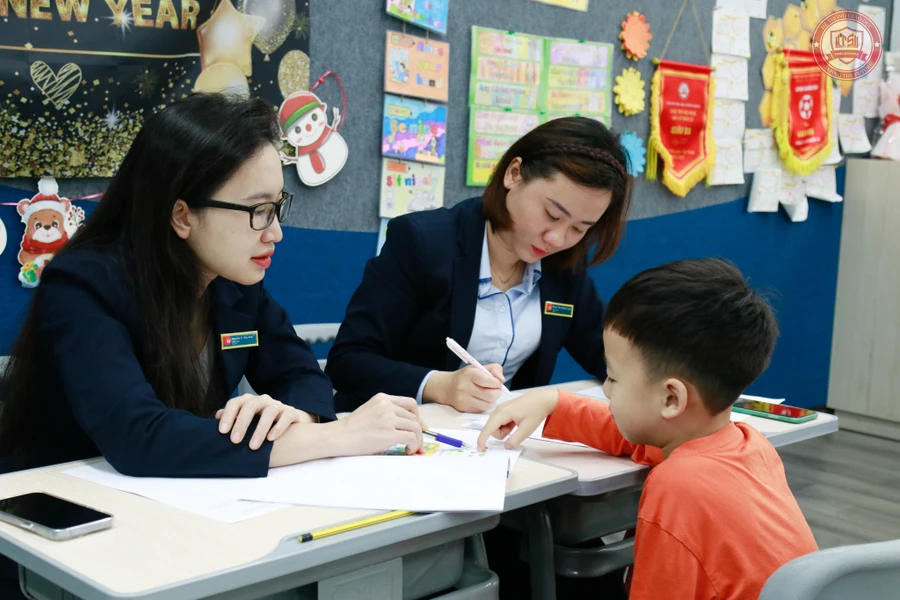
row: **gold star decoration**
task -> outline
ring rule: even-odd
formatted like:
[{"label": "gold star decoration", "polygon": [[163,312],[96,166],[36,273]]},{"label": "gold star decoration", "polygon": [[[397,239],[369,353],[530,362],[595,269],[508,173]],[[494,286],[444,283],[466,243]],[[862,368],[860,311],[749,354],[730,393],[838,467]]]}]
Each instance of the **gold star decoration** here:
[{"label": "gold star decoration", "polygon": [[251,49],[255,38],[265,23],[265,18],[241,13],[235,8],[230,0],[221,0],[210,18],[197,29],[201,58],[201,70],[218,63],[228,63],[238,66],[248,78],[252,74]]}]

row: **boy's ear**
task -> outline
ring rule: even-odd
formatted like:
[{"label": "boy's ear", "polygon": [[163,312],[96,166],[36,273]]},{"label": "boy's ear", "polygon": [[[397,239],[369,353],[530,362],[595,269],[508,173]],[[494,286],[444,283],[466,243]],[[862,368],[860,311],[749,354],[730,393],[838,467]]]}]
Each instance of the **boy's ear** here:
[{"label": "boy's ear", "polygon": [[689,391],[687,386],[683,380],[674,377],[667,379],[663,382],[665,398],[662,414],[662,417],[666,419],[672,419],[677,417],[684,413],[687,407]]}]

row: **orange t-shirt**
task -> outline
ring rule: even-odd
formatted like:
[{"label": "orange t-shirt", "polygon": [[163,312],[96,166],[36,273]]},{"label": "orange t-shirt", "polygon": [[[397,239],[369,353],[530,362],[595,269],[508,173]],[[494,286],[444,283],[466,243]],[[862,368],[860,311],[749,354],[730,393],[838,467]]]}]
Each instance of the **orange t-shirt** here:
[{"label": "orange t-shirt", "polygon": [[583,443],[614,455],[629,455],[637,463],[653,467],[645,482],[639,506],[635,543],[635,558],[630,600],[732,600],[757,598],[768,577],[789,560],[818,550],[817,543],[786,481],[782,460],[768,440],[753,427],[743,423],[731,423],[712,435],[682,444],[665,459],[659,448],[631,444],[624,439],[611,416],[606,402],[561,391],[556,411],[547,420],[542,434],[546,437]]}]

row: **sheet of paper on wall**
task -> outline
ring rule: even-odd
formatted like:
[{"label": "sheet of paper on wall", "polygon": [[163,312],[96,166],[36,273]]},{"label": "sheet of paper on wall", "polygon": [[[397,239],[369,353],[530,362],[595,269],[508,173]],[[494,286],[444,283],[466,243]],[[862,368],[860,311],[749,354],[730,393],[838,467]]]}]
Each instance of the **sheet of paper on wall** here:
[{"label": "sheet of paper on wall", "polygon": [[382,158],[382,166],[379,217],[387,219],[409,213],[443,207],[445,170],[443,166],[420,163],[389,158]]},{"label": "sheet of paper on wall", "polygon": [[875,118],[879,116],[878,112],[881,94],[881,79],[861,79],[856,81],[852,91],[853,97],[853,114],[862,116],[868,118]]},{"label": "sheet of paper on wall", "polygon": [[714,139],[721,139],[732,138],[743,139],[745,130],[745,103],[741,101],[721,99],[714,99],[714,104],[713,135]]},{"label": "sheet of paper on wall", "polygon": [[443,165],[446,160],[447,106],[412,98],[406,98],[390,94],[384,94],[381,151],[383,156]]},{"label": "sheet of paper on wall", "polygon": [[740,138],[714,139],[716,151],[715,163],[706,180],[708,185],[744,185],[742,142]]},{"label": "sheet of paper on wall", "polygon": [[818,169],[806,177],[806,193],[807,197],[832,202],[840,202],[844,199],[837,191],[836,174],[835,167],[831,166],[823,166]]},{"label": "sheet of paper on wall", "polygon": [[448,101],[449,81],[449,57],[450,47],[448,43],[404,34],[396,31],[387,31],[386,36],[384,92],[394,94],[418,97],[444,102]]},{"label": "sheet of paper on wall", "polygon": [[[867,4],[859,4],[857,10],[872,19],[875,23],[877,28],[882,34],[883,43],[887,41],[886,16],[886,8],[879,6],[875,6]],[[883,76],[885,59],[882,55],[878,65],[862,78],[864,80],[880,80]],[[859,79],[856,83],[858,85]]]},{"label": "sheet of paper on wall", "polygon": [[763,19],[767,18],[767,0],[716,0],[716,8],[722,8],[738,14],[747,14],[752,18]]},{"label": "sheet of paper on wall", "polygon": [[801,200],[792,204],[782,204],[782,206],[792,222],[803,222],[807,220],[808,216],[808,200],[804,196]]},{"label": "sheet of paper on wall", "polygon": [[832,112],[832,120],[830,125],[830,129],[833,142],[829,156],[824,161],[823,165],[835,165],[841,162],[842,158],[840,148],[838,129],[838,124],[841,106],[841,102],[842,96],[838,87],[832,88],[832,99],[833,103]]},{"label": "sheet of paper on wall", "polygon": [[565,8],[578,11],[585,12],[588,10],[589,0],[533,0],[541,3]]},{"label": "sheet of paper on wall", "polygon": [[744,172],[751,173],[762,168],[775,168],[781,165],[776,145],[773,131],[769,129],[746,129],[744,135]]},{"label": "sheet of paper on wall", "polygon": [[781,185],[781,174],[782,170],[780,167],[759,168],[753,173],[753,177],[747,210],[749,212],[777,212],[779,204],[779,192]]},{"label": "sheet of paper on wall", "polygon": [[508,148],[521,136],[538,126],[540,120],[538,113],[472,106],[470,110],[470,120],[468,141],[469,145],[467,171],[467,186],[482,186],[486,185],[497,163]]},{"label": "sheet of paper on wall", "polygon": [[806,182],[804,177],[783,169],[780,176],[781,184],[778,196],[778,201],[788,215],[792,222],[802,222],[806,220],[808,216],[808,201],[806,195]]},{"label": "sheet of paper on wall", "polygon": [[742,57],[723,54],[712,54],[711,64],[715,69],[714,73],[715,83],[715,98],[729,99],[747,101],[749,97],[748,88],[748,60]]},{"label": "sheet of paper on wall", "polygon": [[612,83],[612,67],[613,45],[604,43],[566,39],[548,38],[546,62],[544,69],[541,102],[541,109],[549,114],[560,113],[577,114],[588,117],[599,117],[608,122],[612,103],[610,99]]},{"label": "sheet of paper on wall", "polygon": [[543,37],[473,26],[472,31],[471,66],[469,90],[469,104],[473,105],[533,111],[539,110],[541,80],[546,41]]},{"label": "sheet of paper on wall", "polygon": [[737,13],[725,8],[718,7],[713,11],[713,27],[712,52],[717,53],[750,58],[751,54],[750,49],[749,15],[745,13]]},{"label": "sheet of paper on wall", "polygon": [[839,114],[838,127],[841,148],[844,154],[857,154],[870,152],[872,148],[865,126],[865,118],[861,115]]}]

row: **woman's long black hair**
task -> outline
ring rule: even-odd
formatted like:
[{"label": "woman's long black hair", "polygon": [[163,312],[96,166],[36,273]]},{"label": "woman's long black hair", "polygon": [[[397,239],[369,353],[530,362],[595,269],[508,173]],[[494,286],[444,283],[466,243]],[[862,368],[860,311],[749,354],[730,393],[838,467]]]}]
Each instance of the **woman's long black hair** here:
[{"label": "woman's long black hair", "polygon": [[[146,332],[143,347],[137,349],[146,377],[160,400],[168,406],[207,416],[214,410],[201,383],[201,373],[192,333],[194,320],[202,316],[204,289],[195,256],[184,240],[176,236],[170,222],[175,201],[210,198],[259,150],[278,139],[279,129],[274,109],[261,99],[237,99],[218,94],[196,94],[174,103],[147,119],[108,188],[86,223],[54,259],[80,248],[91,247],[115,254],[115,259],[125,264],[131,287],[140,306]],[[0,454],[27,466],[31,453],[30,440],[37,439],[44,408],[34,401],[42,371],[39,350],[39,326],[43,309],[41,286],[37,287],[5,371],[0,409]],[[103,348],[85,348],[84,352],[103,352]]]}]

